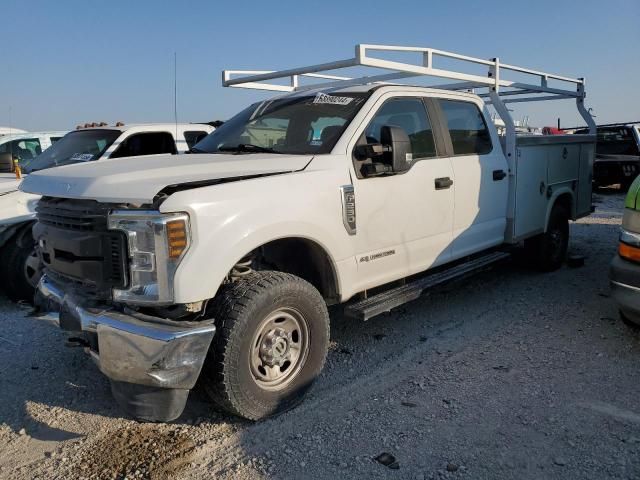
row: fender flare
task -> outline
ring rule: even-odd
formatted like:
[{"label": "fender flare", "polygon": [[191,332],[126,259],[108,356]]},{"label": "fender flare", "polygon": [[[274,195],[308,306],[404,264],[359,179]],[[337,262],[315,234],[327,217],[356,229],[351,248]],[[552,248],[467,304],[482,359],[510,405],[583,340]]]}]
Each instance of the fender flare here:
[{"label": "fender flare", "polygon": [[[339,265],[330,248],[327,248],[326,243],[313,236],[304,233],[302,229],[283,229],[277,229],[284,233],[279,235],[272,231],[268,233],[261,229],[253,232],[232,247],[223,252],[217,257],[220,262],[215,271],[210,271],[209,281],[206,287],[202,286],[201,292],[207,291],[206,295],[201,298],[196,298],[189,288],[175,292],[182,303],[200,300],[207,298],[213,298],[222,284],[226,276],[241,259],[249,253],[263,246],[275,241],[287,239],[298,239],[307,241],[314,244],[322,250],[328,261],[331,268],[336,290],[339,295],[344,280],[341,276]],[[192,265],[185,270],[181,264],[176,273],[176,277],[195,272]],[[182,285],[181,281],[176,281],[176,285]]]},{"label": "fender flare", "polygon": [[553,208],[557,202],[559,197],[566,195],[570,196],[570,205],[569,218],[575,218],[575,194],[573,190],[568,186],[562,186],[554,190],[553,193],[549,200],[547,205],[547,209],[545,217],[544,230],[546,233],[548,225],[551,212]]}]

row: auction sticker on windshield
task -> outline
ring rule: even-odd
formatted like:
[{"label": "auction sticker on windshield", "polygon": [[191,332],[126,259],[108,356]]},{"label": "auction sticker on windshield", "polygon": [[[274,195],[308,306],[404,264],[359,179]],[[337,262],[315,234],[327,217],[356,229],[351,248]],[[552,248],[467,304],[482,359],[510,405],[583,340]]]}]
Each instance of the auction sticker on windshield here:
[{"label": "auction sticker on windshield", "polygon": [[85,153],[76,153],[71,156],[71,160],[84,161],[88,161],[93,160],[94,156],[93,154]]},{"label": "auction sticker on windshield", "polygon": [[347,105],[353,101],[353,97],[348,97],[334,96],[319,92],[316,95],[313,101],[314,104],[328,104],[343,105]]}]

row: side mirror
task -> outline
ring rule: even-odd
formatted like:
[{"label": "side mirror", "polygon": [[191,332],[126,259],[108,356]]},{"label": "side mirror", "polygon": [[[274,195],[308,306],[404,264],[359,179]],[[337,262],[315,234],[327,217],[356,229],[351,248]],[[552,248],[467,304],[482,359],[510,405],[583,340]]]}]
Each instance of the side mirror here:
[{"label": "side mirror", "polygon": [[0,172],[13,172],[14,170],[14,162],[13,162],[11,153],[0,153]]},{"label": "side mirror", "polygon": [[412,149],[409,137],[406,132],[402,128],[395,126],[383,126],[381,130],[381,142],[386,148],[384,154],[385,163],[391,166],[393,173],[401,173],[409,170],[413,161]]}]

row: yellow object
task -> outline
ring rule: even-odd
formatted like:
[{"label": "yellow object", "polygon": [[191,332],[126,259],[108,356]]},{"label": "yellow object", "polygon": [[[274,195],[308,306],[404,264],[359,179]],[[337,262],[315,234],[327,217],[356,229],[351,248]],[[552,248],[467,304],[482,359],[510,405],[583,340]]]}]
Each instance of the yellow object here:
[{"label": "yellow object", "polygon": [[15,175],[17,179],[21,179],[22,177],[21,172],[21,168],[19,164],[19,161],[16,157],[13,162],[14,162],[14,169]]},{"label": "yellow object", "polygon": [[180,257],[187,247],[187,237],[186,224],[184,220],[173,220],[168,222],[167,223],[167,237],[169,253],[169,258],[176,258]]}]

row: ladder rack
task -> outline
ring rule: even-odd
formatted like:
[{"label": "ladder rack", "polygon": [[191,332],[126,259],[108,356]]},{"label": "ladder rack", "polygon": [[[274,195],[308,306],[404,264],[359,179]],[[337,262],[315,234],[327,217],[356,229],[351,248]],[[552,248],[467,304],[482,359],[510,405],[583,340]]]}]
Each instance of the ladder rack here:
[{"label": "ladder rack", "polygon": [[[492,104],[505,124],[507,135],[507,150],[515,147],[515,125],[505,104],[563,99],[575,99],[578,111],[588,126],[591,134],[595,134],[595,121],[584,106],[585,90],[585,78],[573,78],[503,63],[497,58],[487,60],[431,48],[362,44],[357,44],[353,58],[303,67],[277,71],[237,70],[223,70],[222,75],[222,86],[288,92],[296,92],[321,88],[340,88],[354,85],[379,84],[416,77],[432,77],[452,80],[456,82],[428,87],[451,90],[472,90],[485,100],[486,104]],[[437,57],[459,61],[466,65],[487,67],[487,75],[483,76],[452,69],[434,68],[434,61]],[[351,67],[367,67],[389,71],[355,78],[327,73]],[[420,53],[423,61],[419,64],[394,61],[376,56],[376,52],[395,53]],[[503,78],[503,74],[513,72],[535,77],[534,83],[524,83]],[[561,83],[564,88],[549,87],[549,79]],[[300,77],[319,81],[304,85],[300,84]],[[288,79],[288,85],[276,84],[269,80]]]}]

